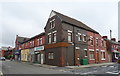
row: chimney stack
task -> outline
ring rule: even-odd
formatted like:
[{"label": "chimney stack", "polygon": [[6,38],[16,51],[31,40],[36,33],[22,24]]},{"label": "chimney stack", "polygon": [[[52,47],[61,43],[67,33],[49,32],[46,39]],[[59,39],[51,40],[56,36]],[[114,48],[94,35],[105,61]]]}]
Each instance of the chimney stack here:
[{"label": "chimney stack", "polygon": [[108,39],[108,37],[106,36],[101,37],[104,39]]},{"label": "chimney stack", "polygon": [[111,38],[112,41],[116,41],[116,38]]}]

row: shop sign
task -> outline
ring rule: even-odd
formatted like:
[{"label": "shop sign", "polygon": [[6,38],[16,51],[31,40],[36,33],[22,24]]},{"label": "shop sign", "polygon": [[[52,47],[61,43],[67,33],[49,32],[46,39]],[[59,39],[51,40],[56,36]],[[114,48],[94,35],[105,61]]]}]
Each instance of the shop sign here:
[{"label": "shop sign", "polygon": [[35,46],[34,51],[39,51],[44,50],[44,46],[38,46],[40,47],[36,47]]}]

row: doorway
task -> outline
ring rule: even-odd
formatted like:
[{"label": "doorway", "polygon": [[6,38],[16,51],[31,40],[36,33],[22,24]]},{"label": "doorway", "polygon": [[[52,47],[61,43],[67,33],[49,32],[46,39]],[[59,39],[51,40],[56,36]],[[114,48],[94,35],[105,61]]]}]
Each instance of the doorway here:
[{"label": "doorway", "polygon": [[45,63],[44,62],[44,54],[41,54],[41,58],[40,61],[41,59],[41,64]]}]

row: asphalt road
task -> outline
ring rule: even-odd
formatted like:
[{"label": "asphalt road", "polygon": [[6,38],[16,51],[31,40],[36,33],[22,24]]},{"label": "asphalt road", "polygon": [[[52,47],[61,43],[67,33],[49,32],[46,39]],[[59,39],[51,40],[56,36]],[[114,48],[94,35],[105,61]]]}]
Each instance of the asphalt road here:
[{"label": "asphalt road", "polygon": [[15,62],[16,61],[12,61],[6,60],[8,61],[3,61],[2,64],[2,70],[3,74],[58,74],[65,73],[57,70],[56,70],[44,68],[36,66],[23,63]]},{"label": "asphalt road", "polygon": [[78,74],[82,75],[97,74],[109,74],[116,75],[118,74],[118,70],[119,68],[120,70],[120,67],[118,68],[118,65],[120,66],[120,64],[118,64],[108,65],[93,67],[87,68],[71,69],[64,67],[57,67],[52,69],[40,67],[37,66],[24,63],[14,62],[16,61],[12,61],[6,60],[8,61],[3,61],[2,64],[2,73],[5,74]]}]

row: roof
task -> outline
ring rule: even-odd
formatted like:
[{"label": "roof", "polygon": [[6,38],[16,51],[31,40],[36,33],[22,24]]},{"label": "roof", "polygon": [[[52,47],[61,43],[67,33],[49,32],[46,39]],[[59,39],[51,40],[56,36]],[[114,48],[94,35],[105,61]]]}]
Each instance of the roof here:
[{"label": "roof", "polygon": [[103,39],[105,40],[111,42],[109,43],[120,45],[120,43],[118,42],[107,39]]},{"label": "roof", "polygon": [[73,25],[81,28],[95,33],[100,34],[98,32],[89,27],[83,23],[75,19],[74,19],[62,14],[52,10],[52,12],[55,12],[58,17],[63,21],[61,22],[65,22]]},{"label": "roof", "polygon": [[30,38],[22,37],[18,36],[18,43],[22,43]]},{"label": "roof", "polygon": [[27,42],[35,38],[40,36],[45,35],[45,32],[43,32],[30,38],[22,42],[23,43]]}]

